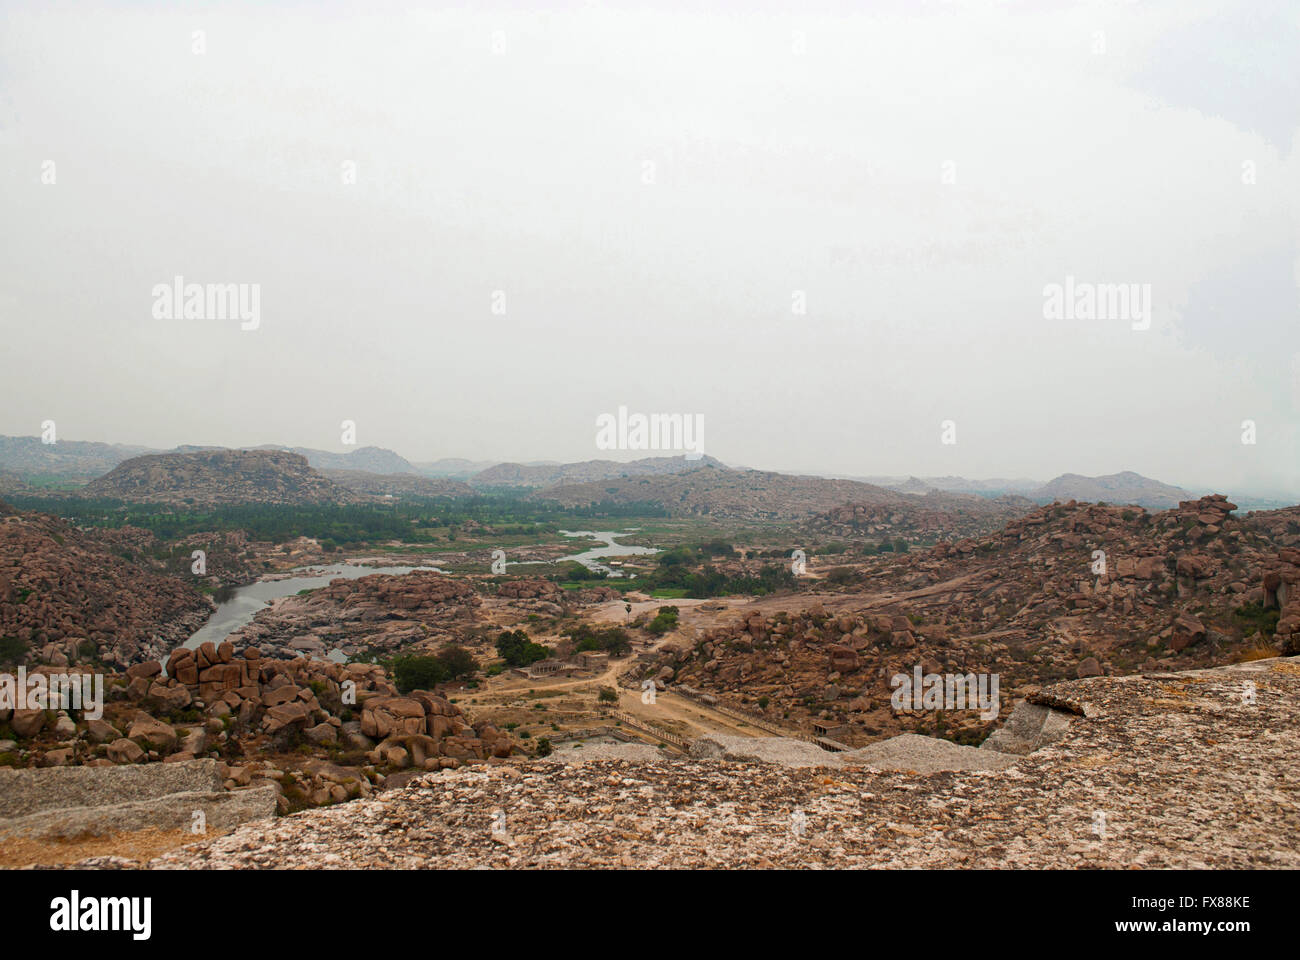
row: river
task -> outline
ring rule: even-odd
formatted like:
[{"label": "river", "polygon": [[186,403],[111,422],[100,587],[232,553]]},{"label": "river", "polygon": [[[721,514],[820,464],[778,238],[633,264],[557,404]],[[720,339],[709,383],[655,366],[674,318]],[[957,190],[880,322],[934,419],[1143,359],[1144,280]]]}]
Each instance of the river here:
[{"label": "river", "polygon": [[660,552],[657,548],[625,545],[616,542],[616,537],[636,532],[635,527],[621,532],[607,531],[575,531],[559,530],[561,534],[567,537],[586,537],[602,540],[606,546],[592,548],[583,552],[559,558],[553,562],[576,561],[590,570],[604,572],[613,577],[623,577],[624,573],[598,562],[602,558],[628,556],[650,555]]},{"label": "river", "polygon": [[185,642],[184,646],[193,649],[207,641],[219,644],[231,634],[251,621],[258,611],[270,605],[271,601],[296,594],[305,589],[312,589],[328,585],[332,580],[340,578],[354,579],[375,574],[399,575],[418,570],[445,572],[435,567],[390,566],[375,567],[342,563],[314,566],[304,569],[323,573],[268,580],[262,580],[236,588],[228,599],[221,601],[206,623]]},{"label": "river", "polygon": [[[218,644],[252,620],[258,611],[268,607],[273,600],[297,594],[302,590],[322,587],[338,578],[354,579],[375,574],[402,575],[419,569],[445,573],[437,567],[388,566],[376,567],[340,563],[303,568],[314,573],[275,579],[261,580],[235,589],[230,597],[221,601],[206,623],[185,642],[184,646],[193,649],[207,641]],[[624,531],[558,531],[566,537],[588,537],[603,541],[604,545],[558,559],[552,562],[575,561],[592,570],[603,571],[613,577],[623,577],[623,573],[598,562],[600,558],[654,554],[660,551],[654,548],[618,544],[615,538],[636,531],[631,529]]]}]

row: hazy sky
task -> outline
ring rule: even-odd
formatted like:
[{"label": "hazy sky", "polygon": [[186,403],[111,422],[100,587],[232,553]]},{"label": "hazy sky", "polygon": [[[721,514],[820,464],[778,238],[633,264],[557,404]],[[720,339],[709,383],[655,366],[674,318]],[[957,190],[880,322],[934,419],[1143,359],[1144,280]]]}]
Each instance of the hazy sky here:
[{"label": "hazy sky", "polygon": [[[661,5],[565,4],[525,13],[518,3],[414,10],[378,3],[198,5],[0,2],[0,433],[35,435],[52,418],[61,437],[154,445],[282,443],[341,450],[340,421],[356,421],[358,443],[391,447],[409,458],[581,460],[596,457],[595,418],[618,410],[703,415],[706,452],[734,464],[818,472],[1032,477],[1131,470],[1187,486],[1300,490],[1300,4],[1255,2],[920,3]],[[260,328],[243,331],[237,318],[158,319],[152,290],[179,275],[187,282],[259,284]],[[1149,283],[1152,320],[1046,318],[1045,285]],[[955,421],[957,443],[941,444],[941,421]],[[1244,419],[1256,421],[1257,444],[1241,443]]]}]

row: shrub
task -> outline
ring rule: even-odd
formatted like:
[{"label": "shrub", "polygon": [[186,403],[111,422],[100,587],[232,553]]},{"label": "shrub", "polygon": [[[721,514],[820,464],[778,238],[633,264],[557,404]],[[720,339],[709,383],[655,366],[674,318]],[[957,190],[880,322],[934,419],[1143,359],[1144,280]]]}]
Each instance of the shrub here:
[{"label": "shrub", "polygon": [[0,664],[9,665],[19,664],[26,660],[30,644],[17,638],[7,636],[0,638]]},{"label": "shrub", "polygon": [[1277,608],[1266,608],[1262,604],[1251,602],[1243,605],[1233,612],[1233,616],[1247,634],[1257,630],[1266,641],[1274,635],[1281,611]]},{"label": "shrub", "polygon": [[678,623],[679,611],[676,606],[661,606],[653,620],[648,624],[646,629],[651,633],[658,636],[675,629]]}]

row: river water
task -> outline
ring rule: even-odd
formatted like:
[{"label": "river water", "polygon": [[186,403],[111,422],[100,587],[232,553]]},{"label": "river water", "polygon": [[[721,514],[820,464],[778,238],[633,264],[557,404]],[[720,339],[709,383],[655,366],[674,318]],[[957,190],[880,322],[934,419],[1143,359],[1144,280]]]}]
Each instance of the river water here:
[{"label": "river water", "polygon": [[553,562],[574,561],[593,571],[602,571],[614,577],[624,577],[623,573],[599,562],[600,558],[648,555],[660,552],[657,548],[625,545],[617,543],[615,538],[637,531],[633,528],[622,532],[604,531],[575,531],[559,530],[561,534],[567,537],[586,537],[602,540],[606,546],[596,547],[583,552],[560,558]]},{"label": "river water", "polygon": [[[305,568],[313,573],[279,579],[262,580],[235,589],[230,597],[220,602],[206,623],[185,642],[184,646],[193,649],[207,641],[217,644],[251,621],[258,611],[267,607],[275,599],[294,595],[303,590],[322,587],[339,578],[355,579],[374,574],[402,575],[419,569],[445,573],[437,567],[386,566],[376,567],[340,563]],[[624,573],[597,562],[601,558],[652,554],[660,551],[654,548],[618,544],[615,538],[636,531],[631,529],[623,532],[605,531],[558,531],[568,537],[587,537],[602,540],[604,545],[558,559],[552,562],[575,561],[592,570],[604,571],[614,577],[623,577]]]},{"label": "river water", "polygon": [[235,631],[250,622],[258,611],[268,606],[272,600],[297,594],[300,590],[322,587],[339,578],[355,579],[374,574],[400,575],[417,570],[432,570],[440,573],[445,572],[435,567],[388,566],[374,567],[341,563],[305,568],[312,571],[324,571],[317,575],[305,575],[272,580],[262,580],[235,589],[231,597],[219,603],[207,622],[185,642],[184,647],[194,649],[208,640],[218,644]]}]

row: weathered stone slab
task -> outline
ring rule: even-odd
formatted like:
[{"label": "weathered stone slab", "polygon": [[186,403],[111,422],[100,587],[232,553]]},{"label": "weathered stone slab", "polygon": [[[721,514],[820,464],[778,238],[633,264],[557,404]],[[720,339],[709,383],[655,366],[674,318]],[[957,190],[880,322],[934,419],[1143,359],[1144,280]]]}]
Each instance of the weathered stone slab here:
[{"label": "weathered stone slab", "polygon": [[1044,705],[1022,701],[1015,706],[1011,715],[1003,726],[992,733],[981,745],[980,749],[1014,755],[1024,755],[1063,738],[1069,729],[1070,715],[1066,713]]},{"label": "weathered stone slab", "polygon": [[0,768],[0,821],[10,820],[43,811],[74,807],[91,807],[154,799],[175,793],[218,791],[221,787],[216,760],[199,759],[186,762],[107,767],[76,766],[22,769]]}]

